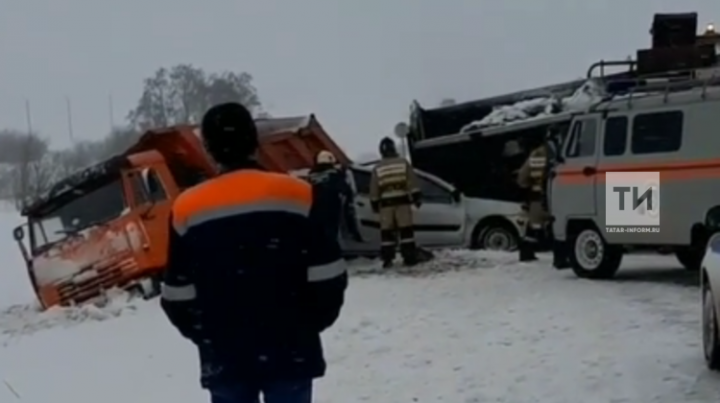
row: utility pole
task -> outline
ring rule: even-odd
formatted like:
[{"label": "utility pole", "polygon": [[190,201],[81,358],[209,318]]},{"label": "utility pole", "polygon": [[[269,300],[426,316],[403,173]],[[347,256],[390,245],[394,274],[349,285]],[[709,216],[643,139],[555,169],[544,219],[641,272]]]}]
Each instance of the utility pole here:
[{"label": "utility pole", "polygon": [[66,104],[67,116],[68,130],[69,138],[71,142],[71,143],[75,143],[74,136],[73,123],[72,114],[72,110],[70,98],[66,96],[65,98]]},{"label": "utility pole", "polygon": [[109,94],[108,98],[109,118],[110,127],[110,131],[114,130],[115,126],[114,121],[114,105],[113,98],[112,94]]},{"label": "utility pole", "polygon": [[22,151],[22,159],[20,167],[20,180],[18,192],[15,196],[17,207],[24,206],[24,202],[29,194],[30,185],[29,184],[30,175],[29,168],[33,156],[31,155],[34,142],[29,99],[25,99],[25,106],[27,129],[27,138]]},{"label": "utility pole", "polygon": [[26,99],[25,104],[26,119],[27,127],[27,133],[29,137],[33,137],[32,126],[31,116],[30,107],[30,103],[28,99]]}]

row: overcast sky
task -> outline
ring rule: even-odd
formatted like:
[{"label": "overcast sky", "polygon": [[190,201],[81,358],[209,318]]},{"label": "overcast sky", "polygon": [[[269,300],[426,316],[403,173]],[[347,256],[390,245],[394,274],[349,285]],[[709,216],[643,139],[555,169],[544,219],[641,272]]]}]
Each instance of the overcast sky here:
[{"label": "overcast sky", "polygon": [[231,70],[251,72],[267,110],[277,116],[316,113],[323,124],[351,155],[375,149],[378,138],[390,134],[395,123],[407,117],[409,105],[414,98],[426,105],[435,105],[444,97],[468,100],[581,77],[589,64],[599,59],[624,59],[637,48],[650,46],[649,30],[653,12],[699,11],[701,26],[713,20],[720,22],[720,1],[716,0],[442,0],[202,0],[0,0],[0,127],[26,128],[24,100],[30,100],[33,127],[59,147],[69,144],[65,97],[71,98],[76,139],[98,139],[106,134],[110,125],[109,94],[114,98],[114,122],[120,123],[139,97],[142,79],[159,67],[188,62],[210,71]]}]

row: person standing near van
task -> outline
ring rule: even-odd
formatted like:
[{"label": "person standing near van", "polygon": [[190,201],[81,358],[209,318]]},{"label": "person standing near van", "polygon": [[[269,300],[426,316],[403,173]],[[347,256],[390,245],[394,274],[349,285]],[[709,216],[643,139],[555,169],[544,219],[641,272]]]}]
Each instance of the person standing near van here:
[{"label": "person standing near van", "polygon": [[258,143],[257,129],[249,111],[237,102],[211,107],[202,120],[202,139],[209,154],[222,168],[221,175],[183,192],[175,201],[172,209],[167,266],[162,284],[161,305],[172,324],[198,347],[201,366],[201,383],[210,393],[212,403],[259,403],[261,394],[265,403],[311,403],[313,379],[324,376],[326,369],[320,334],[335,322],[343,305],[347,279],[346,267],[337,242],[331,242],[308,217],[313,202],[311,184],[288,175],[266,172],[256,162]]},{"label": "person standing near van", "polygon": [[392,266],[398,243],[401,255],[406,265],[414,265],[425,259],[425,254],[419,253],[415,243],[412,205],[421,207],[421,194],[413,168],[407,160],[399,156],[394,141],[386,137],[381,140],[379,148],[382,159],[373,167],[370,183],[370,200],[374,211],[380,215],[381,244],[380,251],[383,267],[388,268]]},{"label": "person standing near van", "polygon": [[532,151],[518,173],[518,185],[525,190],[525,199],[522,205],[524,216],[524,229],[519,247],[519,261],[526,262],[537,260],[535,252],[545,229],[547,214],[545,206],[545,185],[547,177],[548,157],[547,145],[543,143]]}]

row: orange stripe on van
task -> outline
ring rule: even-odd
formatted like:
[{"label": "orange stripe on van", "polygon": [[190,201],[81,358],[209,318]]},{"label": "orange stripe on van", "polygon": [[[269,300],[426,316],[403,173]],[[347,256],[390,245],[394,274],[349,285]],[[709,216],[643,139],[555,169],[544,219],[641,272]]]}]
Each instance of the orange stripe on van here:
[{"label": "orange stripe on van", "polygon": [[720,159],[706,159],[708,160],[688,161],[658,161],[629,164],[606,164],[597,166],[595,175],[584,175],[583,168],[566,168],[560,167],[557,171],[557,179],[560,184],[568,184],[572,185],[585,184],[596,181],[601,182],[605,182],[605,173],[610,172],[659,172],[661,181],[685,180],[700,179],[716,179],[720,178]]}]

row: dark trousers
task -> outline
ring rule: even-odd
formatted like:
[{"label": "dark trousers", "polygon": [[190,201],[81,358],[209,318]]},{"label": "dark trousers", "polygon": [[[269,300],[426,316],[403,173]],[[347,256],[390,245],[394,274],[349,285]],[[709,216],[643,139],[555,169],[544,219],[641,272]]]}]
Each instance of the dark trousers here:
[{"label": "dark trousers", "polygon": [[211,395],[211,403],[261,403],[260,397],[262,394],[262,402],[267,403],[312,403],[312,379],[307,380],[287,381],[257,382],[247,383],[241,382],[231,385],[210,388],[209,391]]},{"label": "dark trousers", "polygon": [[412,209],[410,205],[406,205],[387,206],[381,207],[379,213],[381,232],[381,257],[383,261],[388,262],[394,259],[398,242],[401,254],[405,263],[413,264],[416,260],[416,245],[414,235],[413,220]]}]

